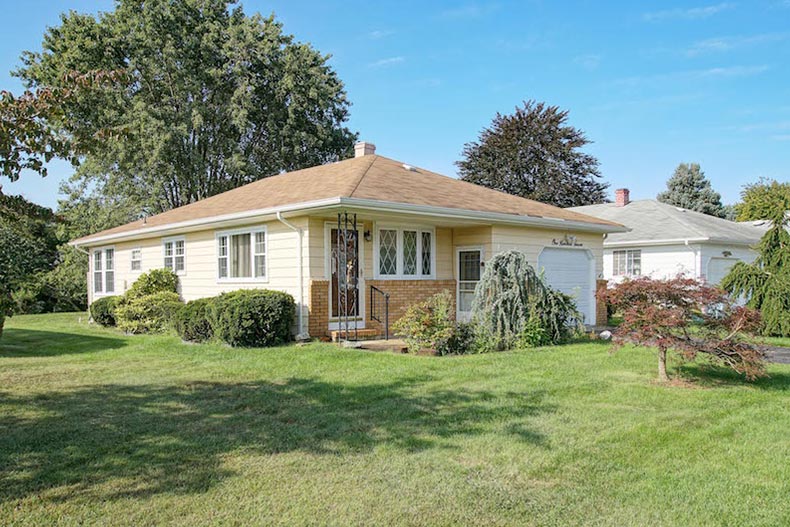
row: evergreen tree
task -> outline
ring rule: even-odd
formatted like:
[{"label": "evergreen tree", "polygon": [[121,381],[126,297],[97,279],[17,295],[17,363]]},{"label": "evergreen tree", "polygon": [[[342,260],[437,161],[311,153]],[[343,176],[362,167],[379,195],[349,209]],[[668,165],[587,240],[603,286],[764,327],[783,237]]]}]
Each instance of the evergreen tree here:
[{"label": "evergreen tree", "polygon": [[722,218],[727,217],[727,210],[722,204],[720,194],[714,191],[709,180],[705,176],[698,163],[680,163],[673,175],[667,182],[667,190],[657,196],[658,201],[675,206]]},{"label": "evergreen tree", "polygon": [[764,212],[772,223],[770,230],[764,235],[757,247],[759,254],[754,263],[737,262],[720,285],[734,297],[747,297],[749,307],[760,310],[762,317],[762,331],[765,335],[790,336],[790,233],[788,229],[790,221],[787,211],[787,200],[779,193],[765,196]]},{"label": "evergreen tree", "polygon": [[478,141],[467,143],[463,150],[463,159],[457,162],[462,179],[500,191],[562,207],[580,206],[605,202],[608,184],[599,181],[601,176],[596,158],[579,150],[590,142],[582,132],[567,124],[568,112],[541,102],[527,101],[511,115],[497,114],[490,126],[482,131]]}]

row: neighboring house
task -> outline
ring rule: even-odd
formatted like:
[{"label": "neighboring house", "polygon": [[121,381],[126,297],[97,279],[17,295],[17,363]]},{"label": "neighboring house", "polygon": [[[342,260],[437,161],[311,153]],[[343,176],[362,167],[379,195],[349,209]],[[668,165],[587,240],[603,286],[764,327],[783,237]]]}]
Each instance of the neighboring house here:
[{"label": "neighboring house", "polygon": [[475,287],[485,262],[498,252],[513,249],[525,252],[536,267],[544,268],[549,284],[575,296],[588,324],[596,323],[595,287],[602,270],[603,235],[625,231],[622,225],[481,187],[375,155],[375,145],[358,142],[353,159],[270,177],[188,205],[70,242],[90,253],[89,299],[125,292],[141,272],[160,267],[172,268],[180,277],[180,293],[186,301],[240,288],[270,288],[292,293],[298,305],[298,333],[319,337],[338,326],[337,296],[346,294],[345,273],[337,274],[338,212],[357,213],[358,228],[359,288],[348,302],[361,328],[380,329],[367,312],[374,286],[390,295],[391,321],[396,320],[406,307],[447,288],[455,295],[459,319],[468,318]]},{"label": "neighboring house", "polygon": [[757,255],[753,248],[767,229],[765,222],[737,223],[651,200],[630,201],[628,189],[618,189],[615,203],[575,207],[570,210],[620,223],[628,227],[631,231],[609,234],[604,241],[604,278],[618,280],[624,277],[645,276],[656,278],[667,278],[683,274],[717,284],[737,261],[752,262]]}]

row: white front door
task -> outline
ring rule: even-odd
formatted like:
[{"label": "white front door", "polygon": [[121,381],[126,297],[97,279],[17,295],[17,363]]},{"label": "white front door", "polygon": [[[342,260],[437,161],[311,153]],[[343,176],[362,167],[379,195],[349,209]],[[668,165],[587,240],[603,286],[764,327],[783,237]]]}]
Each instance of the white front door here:
[{"label": "white front door", "polygon": [[459,247],[456,252],[457,286],[457,319],[460,321],[469,321],[471,317],[472,305],[474,298],[475,289],[480,280],[482,268],[483,254],[482,249],[478,247]]}]

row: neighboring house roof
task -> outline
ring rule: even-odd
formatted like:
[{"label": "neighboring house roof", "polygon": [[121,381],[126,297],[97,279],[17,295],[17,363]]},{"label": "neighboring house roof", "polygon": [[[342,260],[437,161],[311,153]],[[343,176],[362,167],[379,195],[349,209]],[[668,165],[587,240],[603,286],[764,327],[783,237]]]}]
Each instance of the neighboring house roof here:
[{"label": "neighboring house roof", "polygon": [[636,200],[621,207],[614,203],[575,207],[570,210],[621,223],[632,230],[626,232],[609,234],[604,242],[604,246],[647,245],[661,245],[690,242],[700,243],[718,243],[740,245],[755,245],[764,233],[767,228],[759,225],[734,222],[652,200]]},{"label": "neighboring house roof", "polygon": [[269,177],[185,206],[72,241],[72,245],[82,245],[121,238],[141,237],[172,228],[284,212],[305,211],[322,207],[338,206],[472,218],[494,222],[520,223],[546,227],[567,228],[597,232],[613,232],[626,230],[623,226],[611,221],[511,195],[414,167],[377,155],[365,155],[355,158]]}]

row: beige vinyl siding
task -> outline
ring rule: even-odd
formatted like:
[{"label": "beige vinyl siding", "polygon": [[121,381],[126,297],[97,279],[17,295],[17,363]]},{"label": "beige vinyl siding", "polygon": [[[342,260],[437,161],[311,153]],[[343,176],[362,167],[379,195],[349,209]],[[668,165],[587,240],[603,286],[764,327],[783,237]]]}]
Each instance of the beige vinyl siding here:
[{"label": "beige vinyl siding", "polygon": [[[492,231],[492,246],[493,254],[510,250],[517,250],[526,254],[531,264],[537,266],[540,253],[546,247],[555,247],[553,240],[561,240],[567,235],[576,237],[576,241],[582,244],[582,248],[591,252],[595,262],[596,277],[602,276],[603,270],[603,235],[594,233],[587,233],[559,230],[552,230],[505,226],[493,226]],[[486,261],[492,254],[486,253]]]},{"label": "beige vinyl siding", "polygon": [[[291,293],[298,302],[298,266],[296,265],[298,256],[297,233],[278,221],[235,227],[231,230],[258,227],[265,224],[267,231],[267,277],[266,281],[222,282],[217,279],[217,263],[216,233],[225,229],[212,229],[184,234],[186,251],[185,272],[179,276],[179,292],[185,301],[206,297],[215,296],[226,291],[261,288],[279,290]],[[162,238],[150,238],[143,240],[114,244],[116,265],[115,287],[117,294],[123,294],[139,276],[141,272],[131,271],[131,251],[136,248],[142,249],[142,272],[164,267]],[[309,281],[309,251],[305,250],[303,256],[305,287],[305,295],[309,294],[306,286]],[[306,217],[288,220],[295,225],[306,230],[308,225]]]}]

